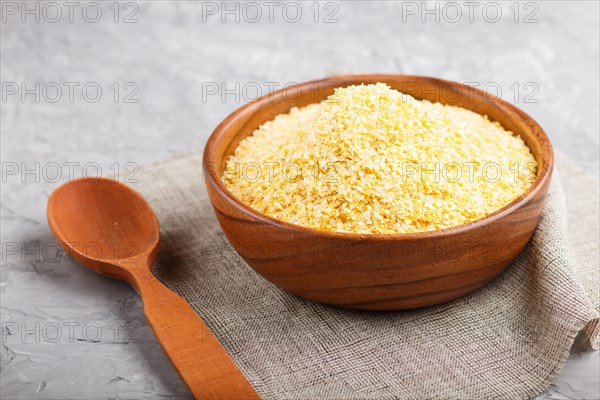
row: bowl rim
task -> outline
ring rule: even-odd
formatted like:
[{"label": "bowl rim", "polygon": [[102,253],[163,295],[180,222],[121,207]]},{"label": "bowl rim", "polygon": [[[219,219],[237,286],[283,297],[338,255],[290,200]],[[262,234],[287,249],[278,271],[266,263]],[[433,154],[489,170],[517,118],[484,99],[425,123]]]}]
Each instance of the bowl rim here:
[{"label": "bowl rim", "polygon": [[[541,145],[541,160],[538,164],[538,173],[534,182],[525,192],[509,203],[488,215],[466,223],[438,230],[403,233],[361,233],[329,231],[291,223],[271,217],[245,204],[226,188],[217,172],[215,157],[217,142],[236,120],[264,106],[268,106],[272,99],[282,96],[288,87],[264,95],[238,108],[230,114],[215,128],[205,145],[202,162],[205,184],[213,187],[220,196],[227,199],[231,205],[240,211],[263,223],[282,229],[332,238],[356,240],[370,240],[417,239],[438,238],[466,232],[489,224],[515,211],[546,188],[551,178],[554,164],[554,155],[550,139],[538,123],[526,113],[515,106],[495,96],[474,87],[452,81],[427,76],[398,74],[358,74],[333,76],[296,84],[300,90],[311,86],[336,83],[333,87],[343,87],[354,84],[360,84],[360,81],[377,79],[378,82],[386,83],[386,78],[399,77],[421,81],[426,80],[438,85],[448,85],[469,91],[481,97],[504,113],[513,114],[536,132],[536,139]],[[214,206],[215,212],[219,212]]]}]

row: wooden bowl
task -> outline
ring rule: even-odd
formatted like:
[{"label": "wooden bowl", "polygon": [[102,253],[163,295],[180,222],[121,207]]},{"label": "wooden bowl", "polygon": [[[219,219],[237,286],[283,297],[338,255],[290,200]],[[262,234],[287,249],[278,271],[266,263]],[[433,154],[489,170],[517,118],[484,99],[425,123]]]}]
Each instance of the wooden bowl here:
[{"label": "wooden bowl", "polygon": [[[356,309],[373,310],[394,310],[418,308],[448,301],[475,290],[490,281],[504,270],[526,245],[538,222],[551,177],[553,165],[553,153],[550,141],[540,126],[524,112],[497,98],[469,86],[429,77],[397,75],[358,75],[334,77],[305,83],[272,93],[240,108],[225,119],[215,130],[206,144],[203,160],[204,174],[209,196],[222,229],[234,248],[255,271],[279,287],[304,298],[327,304]],[[403,234],[358,234],[329,232],[291,224],[267,216],[247,206],[226,189],[221,180],[225,160],[232,154],[240,141],[251,134],[261,124],[294,107],[322,101],[337,87],[383,82],[400,91],[421,99],[461,106],[500,122],[504,128],[520,135],[529,147],[539,165],[535,182],[522,196],[488,216],[470,223],[438,231]]]}]

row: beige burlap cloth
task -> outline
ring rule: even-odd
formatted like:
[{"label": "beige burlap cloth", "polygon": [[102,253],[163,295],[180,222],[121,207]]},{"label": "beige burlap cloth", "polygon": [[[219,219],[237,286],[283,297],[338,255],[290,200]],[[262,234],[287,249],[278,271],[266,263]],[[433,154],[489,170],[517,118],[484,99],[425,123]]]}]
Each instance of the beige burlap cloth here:
[{"label": "beige burlap cloth", "polygon": [[161,228],[162,241],[155,271],[160,280],[187,299],[211,329],[261,396],[270,399],[384,399],[388,398],[417,399],[443,398],[472,399],[527,398],[542,392],[564,364],[575,339],[598,346],[599,274],[598,266],[599,218],[599,188],[597,180],[579,170],[564,158],[559,158],[551,187],[539,225],[529,245],[508,270],[483,288],[456,301],[417,311],[380,313],[351,311],[306,301],[282,291],[259,276],[229,246],[215,218],[205,190],[201,173],[201,156],[198,152],[142,168],[137,176],[139,183],[132,185],[148,199],[156,211]]}]

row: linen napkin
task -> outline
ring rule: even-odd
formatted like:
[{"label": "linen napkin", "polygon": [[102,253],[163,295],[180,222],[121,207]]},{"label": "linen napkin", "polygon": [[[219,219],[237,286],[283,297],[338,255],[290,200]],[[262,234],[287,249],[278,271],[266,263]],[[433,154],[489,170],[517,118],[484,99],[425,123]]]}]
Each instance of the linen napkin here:
[{"label": "linen napkin", "polygon": [[547,387],[564,364],[575,339],[598,349],[600,291],[598,263],[599,180],[578,169],[563,157],[559,157],[540,222],[530,242],[515,262],[500,276],[482,288],[455,301],[415,311],[385,312],[352,311],[307,301],[279,289],[255,273],[231,248],[218,225],[204,187],[200,153],[193,153],[142,168],[136,176],[138,183],[131,185],[146,197],[156,212],[161,229],[161,245],[154,271],[159,279],[186,299],[203,319],[262,397],[268,399],[422,399],[527,398],[537,395]]}]

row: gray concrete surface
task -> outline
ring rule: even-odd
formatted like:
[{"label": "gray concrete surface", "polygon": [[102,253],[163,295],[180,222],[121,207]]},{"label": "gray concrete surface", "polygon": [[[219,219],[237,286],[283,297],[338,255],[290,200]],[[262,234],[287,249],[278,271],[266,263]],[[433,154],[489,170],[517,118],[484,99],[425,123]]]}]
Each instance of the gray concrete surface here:
[{"label": "gray concrete surface", "polygon": [[[213,128],[236,107],[274,87],[340,73],[380,72],[431,75],[480,86],[516,104],[542,123],[557,148],[570,155],[578,164],[598,176],[599,160],[599,2],[483,2],[476,7],[460,1],[450,6],[435,2],[331,2],[253,3],[252,7],[237,3],[174,1],[53,3],[2,1],[1,48],[1,140],[2,174],[1,214],[2,260],[0,288],[2,313],[1,392],[2,399],[68,399],[185,398],[190,396],[145,324],[139,298],[127,285],[91,273],[58,252],[45,222],[45,203],[50,191],[62,181],[83,175],[110,174],[124,168],[134,172],[139,165],[201,148]],[[567,365],[540,399],[600,399],[599,353],[574,350]]]}]

